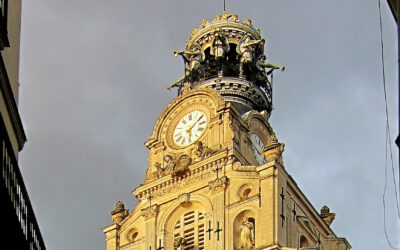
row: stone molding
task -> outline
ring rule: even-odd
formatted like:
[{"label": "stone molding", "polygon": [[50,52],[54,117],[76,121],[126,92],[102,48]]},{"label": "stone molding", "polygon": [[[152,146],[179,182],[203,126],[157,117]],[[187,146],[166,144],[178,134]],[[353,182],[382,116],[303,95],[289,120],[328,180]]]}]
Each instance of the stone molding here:
[{"label": "stone molding", "polygon": [[159,205],[155,204],[157,205],[153,205],[149,207],[145,208],[141,210],[141,214],[145,219],[146,220],[151,219],[157,216],[157,215],[159,211]]},{"label": "stone molding", "polygon": [[150,195],[154,198],[153,199],[164,195],[165,193],[172,192],[182,189],[196,181],[203,180],[216,174],[212,172],[212,168],[227,162],[226,156],[212,161],[208,163],[189,170],[184,174],[180,176],[172,176],[164,181],[157,184],[154,182],[148,184],[156,184],[154,185],[148,185],[140,187],[132,193],[136,196],[136,198],[141,201]]},{"label": "stone molding", "polygon": [[210,182],[209,183],[208,185],[211,196],[212,195],[225,191],[226,188],[228,184],[229,180],[227,176],[224,176],[214,181]]}]

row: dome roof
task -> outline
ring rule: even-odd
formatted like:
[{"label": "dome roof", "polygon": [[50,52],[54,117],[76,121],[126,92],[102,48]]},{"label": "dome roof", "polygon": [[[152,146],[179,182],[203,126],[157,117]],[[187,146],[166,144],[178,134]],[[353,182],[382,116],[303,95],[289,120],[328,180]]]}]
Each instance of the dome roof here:
[{"label": "dome roof", "polygon": [[223,14],[218,14],[212,21],[202,20],[201,25],[197,28],[193,28],[191,35],[189,39],[186,43],[186,47],[189,48],[193,45],[196,44],[200,45],[204,50],[211,45],[212,37],[215,31],[222,31],[228,39],[229,43],[239,44],[240,40],[247,35],[251,37],[255,40],[261,39],[260,33],[260,29],[253,27],[251,19],[244,20],[240,20],[237,15],[224,12]]},{"label": "dome roof", "polygon": [[183,57],[185,67],[185,75],[180,78],[167,88],[178,86],[178,94],[182,93],[185,83],[190,89],[197,88],[210,88],[214,89],[227,101],[231,102],[236,106],[240,112],[246,112],[250,110],[267,111],[268,113],[272,111],[272,83],[269,76],[274,68],[283,70],[284,68],[273,64],[266,61],[266,57],[264,51],[265,40],[260,37],[260,30],[254,27],[250,19],[244,20],[240,20],[237,15],[224,12],[215,17],[212,21],[203,20],[199,27],[193,29],[191,35],[187,41],[185,50],[181,51],[174,51],[174,55]]}]

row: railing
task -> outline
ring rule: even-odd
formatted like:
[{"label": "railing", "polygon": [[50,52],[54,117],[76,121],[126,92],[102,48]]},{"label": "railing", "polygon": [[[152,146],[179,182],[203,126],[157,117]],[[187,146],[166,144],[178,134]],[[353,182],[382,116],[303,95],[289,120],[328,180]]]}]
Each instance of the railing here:
[{"label": "railing", "polygon": [[[6,190],[8,194],[8,197],[2,197],[2,203],[9,202],[3,205],[11,205],[14,209],[17,220],[14,220],[13,223],[18,223],[24,239],[20,239],[26,241],[24,245],[29,245],[29,250],[44,250],[46,249],[30,202],[29,197],[20,172],[18,164],[16,160],[2,119],[0,119],[0,145],[1,149],[0,153],[2,177],[1,188]],[[16,236],[20,232],[13,232]],[[8,214],[5,216],[13,216]]]}]

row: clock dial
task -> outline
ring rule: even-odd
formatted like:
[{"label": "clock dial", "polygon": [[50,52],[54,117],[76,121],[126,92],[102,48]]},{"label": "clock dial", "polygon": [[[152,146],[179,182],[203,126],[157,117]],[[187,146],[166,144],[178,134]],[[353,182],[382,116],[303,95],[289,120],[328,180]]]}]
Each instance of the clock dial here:
[{"label": "clock dial", "polygon": [[185,146],[189,145],[193,143],[203,134],[206,129],[207,125],[207,116],[203,112],[195,110],[190,112],[183,117],[178,123],[175,128],[173,134],[173,140],[176,145],[181,146]]},{"label": "clock dial", "polygon": [[260,138],[255,134],[251,134],[250,136],[250,140],[252,144],[253,152],[255,156],[256,160],[259,165],[261,165],[265,163],[265,159],[263,158],[262,153],[264,149],[264,144]]}]

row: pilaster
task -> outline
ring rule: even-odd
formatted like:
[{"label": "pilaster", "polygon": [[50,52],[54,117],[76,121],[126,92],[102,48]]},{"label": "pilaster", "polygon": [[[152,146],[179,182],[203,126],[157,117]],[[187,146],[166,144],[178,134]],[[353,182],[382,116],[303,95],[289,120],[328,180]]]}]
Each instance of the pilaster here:
[{"label": "pilaster", "polygon": [[225,190],[228,183],[228,178],[225,176],[209,183],[210,194],[212,197],[214,211],[213,209],[213,224],[214,234],[212,238],[212,245],[214,250],[221,249],[225,249],[225,239],[224,235],[227,235],[227,223],[225,223]]},{"label": "pilaster", "polygon": [[156,220],[159,210],[159,206],[157,205],[153,205],[149,207],[141,210],[142,215],[145,219],[145,230],[146,234],[145,249],[156,249]]},{"label": "pilaster", "polygon": [[118,224],[114,224],[104,228],[103,231],[106,237],[106,250],[117,250],[118,242],[118,231],[120,227]]}]

